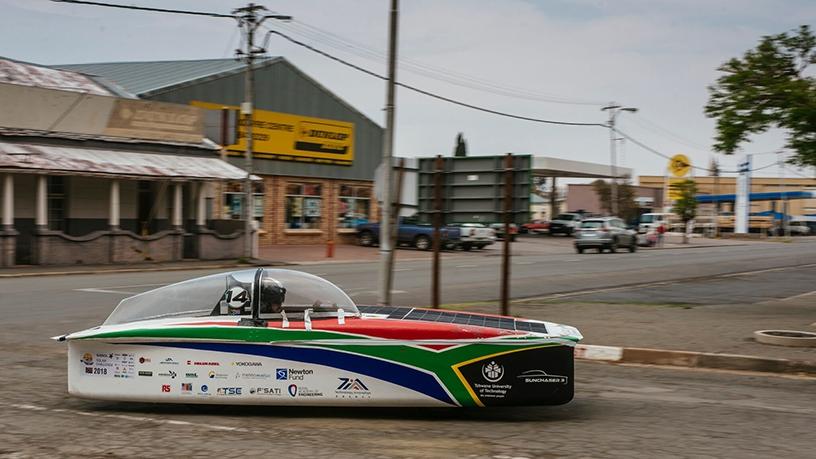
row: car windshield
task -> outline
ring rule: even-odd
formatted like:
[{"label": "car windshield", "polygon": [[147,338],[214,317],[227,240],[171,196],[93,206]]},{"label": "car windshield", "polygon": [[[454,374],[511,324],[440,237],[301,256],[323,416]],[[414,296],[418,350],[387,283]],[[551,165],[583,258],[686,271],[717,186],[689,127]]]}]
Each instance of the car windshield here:
[{"label": "car windshield", "polygon": [[655,215],[647,214],[643,214],[645,215],[641,215],[640,220],[641,223],[651,223],[655,221]]},{"label": "car windshield", "polygon": [[575,217],[574,215],[568,214],[561,214],[556,217],[556,220],[564,220],[569,221],[574,219]]},{"label": "car windshield", "polygon": [[595,229],[602,228],[603,228],[605,222],[601,221],[583,221],[581,224],[581,228]]},{"label": "car windshield", "polygon": [[[270,283],[285,289],[285,296],[281,306],[283,310],[302,311],[306,308],[324,311],[341,309],[348,314],[358,314],[358,309],[352,300],[339,288],[325,279],[303,272],[280,269],[263,269],[262,275],[258,276],[258,270],[250,269],[216,274],[189,280],[169,285],[130,297],[122,300],[104,323],[105,325],[126,323],[142,320],[175,317],[198,317],[223,314],[229,314],[228,308],[232,305],[242,303],[249,304],[256,279],[261,279],[261,301],[265,300],[263,286]],[[240,314],[250,314],[249,308],[240,309]]]}]

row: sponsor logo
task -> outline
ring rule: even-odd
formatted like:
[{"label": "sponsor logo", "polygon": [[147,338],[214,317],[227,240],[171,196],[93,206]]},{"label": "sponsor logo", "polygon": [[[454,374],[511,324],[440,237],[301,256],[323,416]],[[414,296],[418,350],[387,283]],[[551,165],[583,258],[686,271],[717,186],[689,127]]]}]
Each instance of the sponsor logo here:
[{"label": "sponsor logo", "polygon": [[171,387],[169,384],[165,384],[161,386],[161,392],[166,393],[172,392],[171,391]]},{"label": "sponsor logo", "polygon": [[305,376],[313,375],[314,371],[311,369],[307,369],[278,368],[276,371],[276,380],[296,380],[303,381],[305,378]]},{"label": "sponsor logo", "polygon": [[85,373],[91,375],[101,375],[103,376],[108,374],[108,370],[107,368],[97,367],[85,367]]},{"label": "sponsor logo", "polygon": [[287,389],[290,396],[293,397],[323,397],[324,394],[319,390],[314,389],[310,389],[303,386],[299,386],[295,384],[290,384]]},{"label": "sponsor logo", "polygon": [[193,387],[192,383],[181,383],[181,390],[183,393],[187,393],[192,392],[193,388]]},{"label": "sponsor logo", "polygon": [[179,365],[179,362],[169,357],[168,357],[158,363],[165,365]]},{"label": "sponsor logo", "polygon": [[363,381],[358,378],[347,378],[339,377],[340,383],[335,391],[336,397],[345,398],[370,398],[371,392]]},{"label": "sponsor logo", "polygon": [[198,378],[198,374],[194,372],[187,372],[186,374],[185,372],[185,377],[188,378]]},{"label": "sponsor logo", "polygon": [[527,370],[516,377],[527,383],[535,383],[558,384],[568,384],[568,377],[559,375],[551,375],[542,370]]},{"label": "sponsor logo", "polygon": [[140,376],[148,377],[152,377],[153,376],[153,372],[151,371],[139,371],[138,374]]},{"label": "sponsor logo", "polygon": [[253,387],[249,389],[249,393],[254,395],[273,396],[281,396],[282,394],[281,388],[277,387]]},{"label": "sponsor logo", "polygon": [[482,366],[482,375],[487,382],[495,383],[501,380],[504,375],[504,367],[495,363],[496,362],[492,361],[491,362]]},{"label": "sponsor logo", "polygon": [[90,353],[84,353],[81,359],[81,362],[86,365],[92,365],[94,360],[93,359],[93,355]]},{"label": "sponsor logo", "polygon": [[271,378],[271,374],[267,373],[242,372],[241,372],[235,374],[235,379],[264,380]]},{"label": "sponsor logo", "polygon": [[262,366],[262,362],[252,361],[237,361],[232,363],[233,366],[252,367],[258,367]]},{"label": "sponsor logo", "polygon": [[208,387],[205,383],[204,385],[201,385],[200,390],[201,393],[207,393],[208,391]]},{"label": "sponsor logo", "polygon": [[288,392],[290,396],[295,397],[296,397],[298,391],[298,387],[296,384],[292,384],[288,386]]},{"label": "sponsor logo", "polygon": [[222,387],[217,389],[216,394],[219,395],[226,395],[230,396],[237,395],[242,395],[242,388],[240,387]]},{"label": "sponsor logo", "polygon": [[138,362],[141,364],[151,363],[151,359],[146,357],[140,356]]},{"label": "sponsor logo", "polygon": [[208,378],[211,379],[227,379],[228,375],[224,373],[218,373],[214,371],[209,371],[208,374]]},{"label": "sponsor logo", "polygon": [[174,379],[177,377],[177,373],[174,371],[170,370],[170,371],[158,373],[157,376],[168,377],[172,379]]},{"label": "sponsor logo", "polygon": [[220,366],[220,362],[210,361],[199,361],[187,360],[187,365],[192,366]]}]

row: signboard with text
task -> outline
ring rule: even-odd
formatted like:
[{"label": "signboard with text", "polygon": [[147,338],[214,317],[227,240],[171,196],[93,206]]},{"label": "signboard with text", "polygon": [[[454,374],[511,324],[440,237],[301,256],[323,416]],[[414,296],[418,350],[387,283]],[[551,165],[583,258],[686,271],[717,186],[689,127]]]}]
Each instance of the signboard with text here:
[{"label": "signboard with text", "polygon": [[[301,116],[255,109],[253,119],[253,157],[261,159],[276,159],[328,164],[351,165],[354,157],[354,124],[349,122]],[[242,156],[246,149],[246,128],[243,121],[237,124],[237,142],[226,146],[229,155]],[[191,105],[210,110],[221,110],[226,109],[238,111],[239,107],[198,101],[192,101]]]}]

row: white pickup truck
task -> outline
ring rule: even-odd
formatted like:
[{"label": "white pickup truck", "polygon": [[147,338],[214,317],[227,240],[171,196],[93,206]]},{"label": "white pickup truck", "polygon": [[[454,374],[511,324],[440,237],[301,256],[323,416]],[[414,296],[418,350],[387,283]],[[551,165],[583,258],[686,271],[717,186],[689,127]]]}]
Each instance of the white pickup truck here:
[{"label": "white pickup truck", "polygon": [[458,244],[463,250],[468,251],[474,248],[481,249],[495,242],[496,238],[495,231],[491,228],[479,223],[459,223],[448,225],[460,228],[461,235]]}]

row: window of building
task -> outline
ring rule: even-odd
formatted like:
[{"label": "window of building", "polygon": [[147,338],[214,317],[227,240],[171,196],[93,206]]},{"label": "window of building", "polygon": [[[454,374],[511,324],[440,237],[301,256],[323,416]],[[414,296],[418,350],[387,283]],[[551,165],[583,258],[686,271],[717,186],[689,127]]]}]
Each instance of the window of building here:
[{"label": "window of building", "polygon": [[368,223],[370,207],[371,191],[370,187],[346,185],[341,185],[339,193],[337,213],[337,228],[356,228],[358,224]]},{"label": "window of building", "polygon": [[[234,219],[238,220],[243,219],[244,211],[243,205],[245,198],[245,194],[243,190],[243,182],[227,182],[223,196],[223,215],[228,219]],[[256,220],[263,221],[264,211],[264,187],[262,182],[258,181],[253,183],[254,191],[254,216]]]},{"label": "window of building", "polygon": [[66,229],[65,221],[66,217],[66,177],[62,176],[49,176],[47,182],[48,218],[48,226],[50,230],[65,231]]},{"label": "window of building", "polygon": [[289,183],[286,187],[286,210],[285,229],[320,229],[322,207],[322,200],[321,185],[312,183]]}]

